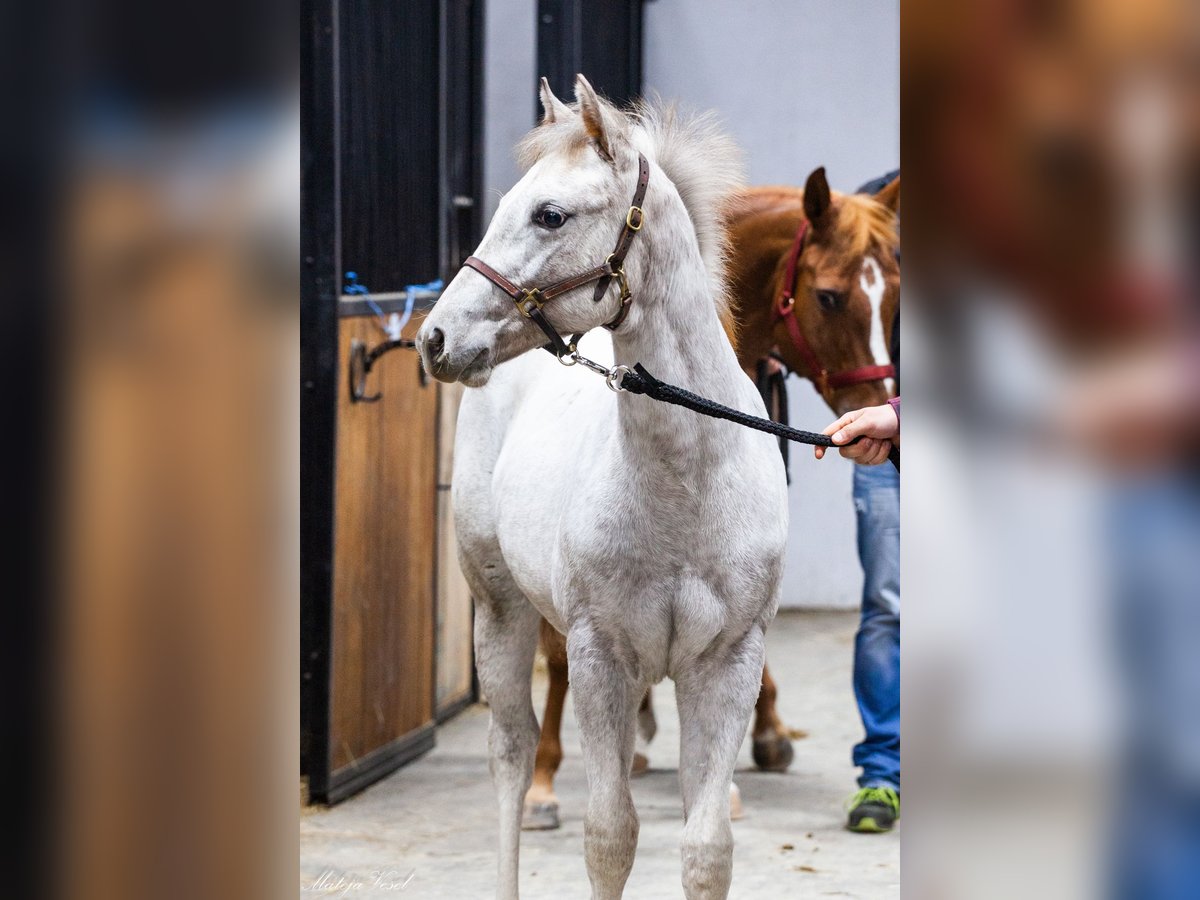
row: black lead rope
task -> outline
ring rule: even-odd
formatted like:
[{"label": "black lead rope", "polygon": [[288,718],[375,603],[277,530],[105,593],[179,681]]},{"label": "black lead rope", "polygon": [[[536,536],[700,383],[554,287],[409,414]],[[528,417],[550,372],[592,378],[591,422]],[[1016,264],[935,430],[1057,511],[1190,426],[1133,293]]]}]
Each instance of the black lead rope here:
[{"label": "black lead rope", "polygon": [[[788,425],[751,415],[700,396],[680,387],[659,381],[639,363],[632,370],[625,372],[619,383],[620,388],[632,393],[647,396],[655,400],[680,406],[704,415],[725,420],[798,443],[829,448],[845,445],[835,445],[831,437],[823,434],[793,428]],[[888,457],[899,471],[899,447],[893,447]]]},{"label": "black lead rope", "polygon": [[773,420],[756,417],[700,396],[680,387],[659,381],[639,363],[620,380],[620,387],[631,393],[648,396],[652,399],[681,406],[703,415],[726,420],[799,443],[825,447],[835,447],[831,437],[823,434],[796,429]]}]

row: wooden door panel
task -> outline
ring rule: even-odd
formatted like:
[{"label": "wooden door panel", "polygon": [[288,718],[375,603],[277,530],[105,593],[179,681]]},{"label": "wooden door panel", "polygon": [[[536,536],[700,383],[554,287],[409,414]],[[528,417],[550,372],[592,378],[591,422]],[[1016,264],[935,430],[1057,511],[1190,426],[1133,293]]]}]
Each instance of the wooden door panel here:
[{"label": "wooden door panel", "polygon": [[[432,742],[434,601],[436,545],[437,388],[422,384],[416,354],[400,348],[379,359],[367,379],[368,393],[382,393],[377,403],[351,403],[346,383],[339,385],[335,498],[330,756],[333,783],[351,782],[388,763],[423,734]],[[346,374],[352,339],[373,346],[384,339],[374,317],[341,318],[339,332],[339,371]],[[413,337],[418,324],[407,327],[405,337]]]}]

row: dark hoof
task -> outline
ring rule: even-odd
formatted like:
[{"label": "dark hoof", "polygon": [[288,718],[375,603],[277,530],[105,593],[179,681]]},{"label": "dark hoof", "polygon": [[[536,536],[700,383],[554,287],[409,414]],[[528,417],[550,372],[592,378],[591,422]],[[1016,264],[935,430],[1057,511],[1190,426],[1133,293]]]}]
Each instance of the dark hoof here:
[{"label": "dark hoof", "polygon": [[526,831],[559,829],[560,825],[557,802],[551,803],[526,803],[523,810],[521,828]]},{"label": "dark hoof", "polygon": [[793,760],[794,752],[790,739],[781,736],[752,740],[752,754],[754,762],[757,768],[763,771],[774,772],[786,772]]}]

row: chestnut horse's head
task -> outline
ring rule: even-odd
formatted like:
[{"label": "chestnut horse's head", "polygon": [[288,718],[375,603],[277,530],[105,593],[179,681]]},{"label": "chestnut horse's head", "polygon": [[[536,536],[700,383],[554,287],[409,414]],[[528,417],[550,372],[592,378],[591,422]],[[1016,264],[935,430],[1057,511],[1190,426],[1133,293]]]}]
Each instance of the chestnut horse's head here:
[{"label": "chestnut horse's head", "polygon": [[[746,193],[744,205],[732,213],[733,273],[740,292],[741,361],[748,369],[764,352],[775,350],[792,370],[811,379],[835,413],[882,403],[896,391],[895,378],[873,377],[892,364],[890,349],[898,312],[899,288],[897,217],[899,198],[899,178],[874,197],[839,194],[830,190],[822,167],[811,173],[802,194],[794,188],[756,188]],[[803,226],[805,232],[794,267],[789,265],[796,235]]]}]

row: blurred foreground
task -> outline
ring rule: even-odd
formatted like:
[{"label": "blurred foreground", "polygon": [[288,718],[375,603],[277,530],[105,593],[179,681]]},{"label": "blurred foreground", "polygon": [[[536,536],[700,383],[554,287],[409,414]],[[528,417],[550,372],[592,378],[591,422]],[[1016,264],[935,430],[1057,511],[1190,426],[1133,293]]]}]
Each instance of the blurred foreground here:
[{"label": "blurred foreground", "polygon": [[4,184],[5,386],[14,459],[5,467],[10,618],[3,684],[12,708],[28,708],[32,720],[11,726],[13,752],[5,807],[22,842],[7,842],[6,889],[10,896],[258,898],[294,895],[296,752],[298,341],[297,293],[299,136],[294,10],[275,3],[6,5],[5,133],[0,142],[0,183]]},{"label": "blurred foreground", "polygon": [[905,893],[924,898],[1192,897],[1200,841],[1200,527],[1200,323],[1197,319],[1197,234],[1200,188],[1200,42],[1196,4],[1183,2],[923,3],[904,5],[902,68],[905,187],[905,421],[904,589]]}]

